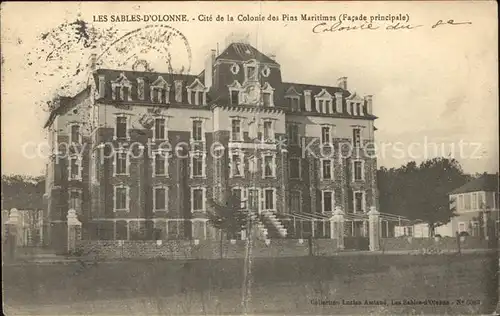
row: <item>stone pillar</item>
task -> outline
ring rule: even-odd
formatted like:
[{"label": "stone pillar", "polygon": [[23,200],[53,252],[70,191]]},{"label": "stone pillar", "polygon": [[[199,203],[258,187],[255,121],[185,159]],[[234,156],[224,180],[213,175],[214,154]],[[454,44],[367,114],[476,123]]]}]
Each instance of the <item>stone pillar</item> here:
[{"label": "stone pillar", "polygon": [[373,207],[370,207],[370,211],[368,212],[369,220],[368,218],[369,224],[369,245],[370,251],[378,251],[380,248],[380,213],[377,211],[375,206],[371,206]]},{"label": "stone pillar", "polygon": [[76,210],[72,209],[71,208],[68,212],[67,217],[67,227],[68,231],[67,238],[67,249],[68,253],[69,253],[73,252],[76,248],[77,244],[77,241],[81,240],[81,230],[82,224],[78,219],[76,214]]},{"label": "stone pillar", "polygon": [[18,234],[20,233],[19,228],[19,213],[17,209],[13,208],[9,213],[9,217],[5,224],[5,229],[4,233],[6,234],[6,242],[7,246],[4,249],[5,255],[5,259],[10,260],[14,260],[16,256],[16,253],[18,241]]},{"label": "stone pillar", "polygon": [[336,239],[337,241],[337,245],[338,249],[343,250],[344,248],[344,213],[341,208],[338,206],[336,206],[333,215],[330,219],[330,230],[331,239]]}]

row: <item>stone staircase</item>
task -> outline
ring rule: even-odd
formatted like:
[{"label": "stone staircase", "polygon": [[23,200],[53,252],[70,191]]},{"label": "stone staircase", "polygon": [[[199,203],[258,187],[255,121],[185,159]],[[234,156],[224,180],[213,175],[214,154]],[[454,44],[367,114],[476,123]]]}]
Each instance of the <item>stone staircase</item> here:
[{"label": "stone staircase", "polygon": [[284,226],[277,218],[275,214],[271,211],[267,210],[263,210],[261,213],[261,220],[267,229],[269,238],[286,238],[287,234],[287,230]]},{"label": "stone staircase", "polygon": [[262,222],[259,217],[255,212],[253,212],[250,214],[253,224],[254,222],[254,232],[256,232],[259,239],[264,239],[262,240],[268,239],[268,234],[269,234],[268,230]]}]

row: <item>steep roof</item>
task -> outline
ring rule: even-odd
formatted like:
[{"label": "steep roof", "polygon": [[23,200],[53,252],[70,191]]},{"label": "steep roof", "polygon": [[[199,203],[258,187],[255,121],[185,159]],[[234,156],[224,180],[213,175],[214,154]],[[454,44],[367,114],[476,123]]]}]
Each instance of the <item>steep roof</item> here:
[{"label": "steep roof", "polygon": [[73,108],[78,104],[84,99],[88,97],[90,93],[90,86],[87,87],[74,96],[73,97],[63,96],[60,97],[54,102],[57,103],[56,107],[51,110],[49,117],[45,123],[44,128],[46,128],[50,126],[58,115],[61,115],[66,113]]},{"label": "steep roof", "polygon": [[463,193],[480,191],[495,192],[499,192],[499,176],[494,174],[484,174],[478,178],[474,179],[470,181],[458,188],[449,193],[451,194],[458,194]]},{"label": "steep roof", "polygon": [[278,63],[262,53],[255,48],[249,44],[245,43],[232,43],[215,59],[226,59],[238,61],[246,61],[254,59],[260,62],[265,63],[278,65]]},{"label": "steep roof", "polygon": [[[345,90],[340,87],[332,86],[319,85],[315,85],[299,83],[283,82],[282,85],[282,93],[285,94],[288,90],[293,88],[298,94],[304,95],[304,91],[308,90],[311,91],[311,98],[314,103],[314,96],[320,94],[323,90],[327,92],[335,99],[335,93],[340,92],[342,93],[343,99],[342,103],[343,111],[342,113],[336,113],[335,116],[340,117],[354,117],[348,113],[346,107],[347,107],[346,98],[352,95],[350,91]],[[377,118],[374,114],[369,114],[365,112],[362,118],[371,119],[375,119]],[[300,100],[300,107],[302,111],[305,111],[305,101],[304,96]],[[311,112],[316,112],[316,109],[313,102],[311,109]],[[364,104],[366,105],[366,100]]]}]

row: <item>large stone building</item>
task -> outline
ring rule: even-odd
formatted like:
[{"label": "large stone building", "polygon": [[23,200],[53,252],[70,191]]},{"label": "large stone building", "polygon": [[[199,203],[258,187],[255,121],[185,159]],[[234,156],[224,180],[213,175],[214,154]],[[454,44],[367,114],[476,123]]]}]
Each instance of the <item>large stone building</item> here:
[{"label": "large stone building", "polygon": [[[93,68],[88,87],[73,97],[61,97],[54,105],[46,126],[54,152],[47,166],[48,212],[52,237],[64,234],[67,210],[73,207],[84,225],[84,238],[117,239],[152,238],[211,238],[214,232],[206,224],[207,199],[223,200],[228,192],[238,195],[261,215],[262,225],[270,236],[294,235],[291,227],[281,228],[279,221],[288,222],[293,217],[329,218],[337,205],[347,214],[357,214],[361,220],[348,223],[348,235],[366,234],[367,227],[364,215],[370,207],[377,205],[376,159],[362,148],[373,142],[375,127],[371,95],[363,97],[349,91],[346,77],[335,80],[336,84],[322,86],[282,81],[280,64],[248,44],[233,42],[218,55],[213,49],[207,56],[204,70],[198,75],[191,75]],[[320,231],[325,237],[330,231],[323,226]],[[54,238],[53,244],[65,238]]]}]

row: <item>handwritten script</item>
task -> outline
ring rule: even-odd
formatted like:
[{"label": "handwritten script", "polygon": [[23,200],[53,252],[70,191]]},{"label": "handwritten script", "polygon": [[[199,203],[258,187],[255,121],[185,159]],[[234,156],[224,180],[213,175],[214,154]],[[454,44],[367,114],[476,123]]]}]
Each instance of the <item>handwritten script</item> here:
[{"label": "handwritten script", "polygon": [[[375,22],[353,23],[346,24],[342,20],[331,24],[324,22],[317,24],[312,28],[312,32],[317,34],[321,33],[338,32],[361,30],[373,31],[378,30],[410,30],[427,27],[425,25],[417,24],[411,24],[407,22],[401,22],[391,23],[384,25],[380,25]],[[433,29],[450,26],[469,25],[473,23],[468,21],[461,22],[457,22],[452,19],[447,20],[439,20],[435,23],[429,26]]]}]

